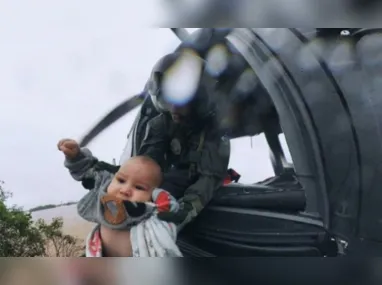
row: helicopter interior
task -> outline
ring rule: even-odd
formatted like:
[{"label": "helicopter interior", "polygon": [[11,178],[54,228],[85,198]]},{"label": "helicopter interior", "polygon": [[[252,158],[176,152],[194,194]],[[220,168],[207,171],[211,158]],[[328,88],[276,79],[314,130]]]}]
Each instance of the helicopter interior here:
[{"label": "helicopter interior", "polygon": [[[262,84],[258,84],[252,98],[248,97],[243,101],[236,103],[236,107],[241,108],[240,117],[230,133],[232,138],[257,135],[261,133],[265,135],[271,153],[270,158],[272,163],[275,176],[267,180],[251,184],[233,183],[223,186],[216,191],[214,198],[193,224],[189,225],[180,236],[180,245],[183,250],[192,255],[192,244],[205,251],[206,255],[227,256],[324,256],[337,255],[337,244],[328,231],[327,222],[324,211],[325,206],[317,198],[317,185],[313,188],[308,189],[300,184],[301,173],[297,174],[293,165],[287,163],[278,135],[283,132],[276,103],[267,90]],[[220,96],[230,96],[230,90],[226,88]],[[235,84],[231,82],[228,86],[232,89]],[[311,179],[307,173],[304,179]],[[235,76],[230,76],[231,80],[236,80]],[[194,248],[194,252],[201,252]],[[291,138],[288,133],[287,140]]]},{"label": "helicopter interior", "polygon": [[[329,236],[318,213],[305,211],[306,207],[306,194],[297,178],[293,165],[286,163],[285,156],[278,136],[280,128],[277,120],[273,120],[273,126],[267,127],[264,133],[271,151],[271,158],[275,176],[260,182],[252,184],[231,183],[218,189],[213,199],[193,223],[186,227],[180,234],[178,243],[185,256],[321,256],[335,253],[334,245]],[[143,137],[135,137],[137,128],[144,128],[150,117],[157,115],[151,101],[149,97],[144,102],[130,133],[135,149]],[[259,129],[253,130],[253,117],[245,124],[241,119],[241,128],[235,128],[235,138],[254,134],[246,132],[250,130],[259,133]]]},{"label": "helicopter interior", "polygon": [[[381,199],[379,187],[381,181],[376,174],[380,168],[381,144],[380,139],[368,140],[367,136],[373,137],[380,131],[382,98],[378,94],[381,84],[377,79],[380,71],[380,57],[381,29],[358,29],[345,34],[338,30],[336,35],[323,36],[320,32],[305,34],[298,29],[236,29],[227,37],[256,73],[276,111],[278,120],[271,120],[270,126],[265,124],[261,130],[265,135],[272,152],[275,177],[263,188],[264,184],[225,186],[215,194],[219,205],[209,205],[190,228],[190,233],[183,235],[188,242],[219,256],[328,256],[345,254],[374,255],[381,251],[382,234],[378,225],[381,214],[379,208]],[[293,160],[293,168],[285,164],[277,136],[281,129],[284,134]],[[242,120],[235,127],[239,129],[247,124],[259,124],[253,116]],[[299,193],[305,196],[305,208],[295,198],[297,185],[301,185]],[[251,198],[267,196],[271,198],[261,206]],[[292,200],[300,207],[286,209],[285,205]],[[289,180],[279,183],[283,178],[289,175]],[[249,99],[245,104],[251,106]],[[278,197],[275,193],[283,195]]]},{"label": "helicopter interior", "polygon": [[[285,164],[285,159],[278,137],[266,133],[266,137],[271,150],[271,155],[275,176],[266,180],[252,184],[233,183],[225,185],[218,189],[212,201],[192,224],[180,236],[180,244],[196,244],[200,248],[217,256],[315,256],[332,255],[336,253],[336,247],[325,228],[321,218],[317,212],[306,212],[306,193],[299,182],[293,167]],[[192,254],[192,249],[186,246],[180,248]]]}]

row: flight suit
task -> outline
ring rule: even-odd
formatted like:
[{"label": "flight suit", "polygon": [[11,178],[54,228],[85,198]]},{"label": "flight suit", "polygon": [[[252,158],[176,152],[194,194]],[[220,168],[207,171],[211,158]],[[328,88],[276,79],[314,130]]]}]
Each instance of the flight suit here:
[{"label": "flight suit", "polygon": [[227,174],[230,152],[230,144],[229,140],[222,137],[214,126],[213,120],[205,121],[201,123],[195,123],[191,125],[182,125],[174,123],[169,114],[165,113],[161,113],[152,119],[147,123],[145,134],[137,155],[145,155],[149,156],[158,162],[162,167],[164,174],[164,179],[161,187],[171,193],[174,197],[179,198],[183,197],[184,201],[193,201],[198,200],[196,211],[199,212],[211,199],[214,193],[222,184]]}]

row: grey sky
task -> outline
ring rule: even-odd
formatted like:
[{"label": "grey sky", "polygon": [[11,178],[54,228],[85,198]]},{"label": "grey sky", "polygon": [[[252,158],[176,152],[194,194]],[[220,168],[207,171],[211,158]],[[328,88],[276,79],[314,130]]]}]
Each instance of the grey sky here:
[{"label": "grey sky", "polygon": [[[129,10],[128,4],[123,7],[108,3],[107,6],[96,5],[94,1],[66,1],[59,3],[46,0],[24,1],[9,1],[0,3],[0,179],[5,181],[7,189],[13,192],[14,196],[11,202],[27,208],[38,205],[79,199],[85,192],[79,183],[72,180],[63,165],[63,157],[56,147],[58,140],[64,137],[78,138],[109,110],[125,98],[141,91],[152,66],[159,57],[173,49],[178,41],[169,29],[147,28],[139,28],[138,9]],[[269,177],[272,173],[265,141],[263,136],[253,139],[253,149],[251,150],[249,137],[233,142],[232,149],[231,165],[243,175],[243,182],[252,182]],[[111,162],[112,158],[119,158],[126,142],[126,136],[136,112],[134,111],[109,129],[92,143],[89,147],[100,159]]]}]

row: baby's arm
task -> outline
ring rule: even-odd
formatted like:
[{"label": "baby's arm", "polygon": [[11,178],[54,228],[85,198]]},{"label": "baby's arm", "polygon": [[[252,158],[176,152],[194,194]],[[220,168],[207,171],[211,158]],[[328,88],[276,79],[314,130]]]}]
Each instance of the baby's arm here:
[{"label": "baby's arm", "polygon": [[94,168],[94,165],[98,162],[97,158],[93,156],[90,150],[86,148],[82,148],[79,153],[77,157],[74,159],[70,159],[66,157],[65,160],[64,164],[73,178],[74,179],[78,181],[82,181],[84,177],[85,178],[95,178],[96,172]]},{"label": "baby's arm", "polygon": [[86,148],[81,149],[76,141],[68,139],[63,139],[58,144],[58,149],[65,154],[65,160],[64,165],[69,171],[72,177],[77,181],[81,181],[85,178],[95,178],[96,174],[94,167],[98,160],[97,158],[93,156],[90,150]]}]

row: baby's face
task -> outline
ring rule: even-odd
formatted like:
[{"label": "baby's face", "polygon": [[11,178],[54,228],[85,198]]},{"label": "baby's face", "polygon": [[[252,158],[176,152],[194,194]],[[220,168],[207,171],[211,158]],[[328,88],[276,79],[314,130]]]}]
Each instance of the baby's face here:
[{"label": "baby's face", "polygon": [[159,186],[160,180],[160,168],[153,164],[138,158],[132,158],[120,167],[119,171],[117,172],[107,190],[107,193],[115,196],[120,199],[135,202],[146,202],[151,201],[153,190]]}]

